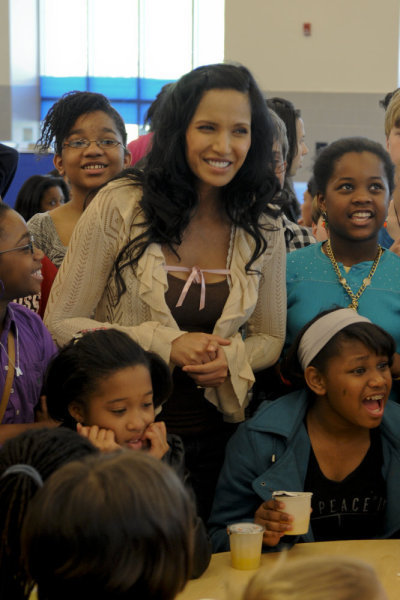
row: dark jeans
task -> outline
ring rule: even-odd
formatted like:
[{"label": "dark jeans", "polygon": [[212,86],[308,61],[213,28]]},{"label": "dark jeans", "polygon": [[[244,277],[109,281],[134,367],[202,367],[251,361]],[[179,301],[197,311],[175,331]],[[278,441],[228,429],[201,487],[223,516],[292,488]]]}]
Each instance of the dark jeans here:
[{"label": "dark jeans", "polygon": [[222,423],[220,428],[214,431],[199,435],[187,437],[181,435],[185,449],[185,458],[186,466],[190,473],[190,481],[196,497],[198,514],[203,519],[206,524],[210,514],[215,492],[218,476],[224,460],[225,448],[228,441],[237,428],[237,424]]}]

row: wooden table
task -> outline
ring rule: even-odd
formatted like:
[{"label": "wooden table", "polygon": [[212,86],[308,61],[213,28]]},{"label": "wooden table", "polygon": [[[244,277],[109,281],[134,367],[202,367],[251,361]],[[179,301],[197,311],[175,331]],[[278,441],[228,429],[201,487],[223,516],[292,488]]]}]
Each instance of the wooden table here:
[{"label": "wooden table", "polygon": [[[287,558],[290,561],[296,558],[302,558],[325,555],[334,555],[347,556],[364,560],[374,567],[387,593],[389,600],[400,600],[400,540],[360,540],[358,541],[341,541],[298,544],[288,551]],[[178,595],[176,600],[196,600],[208,598],[218,600],[230,600],[229,589],[239,590],[243,589],[247,582],[256,571],[242,571],[234,569],[230,566],[230,553],[213,554],[209,567],[199,579],[190,581],[182,593]],[[260,568],[273,566],[279,557],[279,553],[268,553],[262,555]]]}]

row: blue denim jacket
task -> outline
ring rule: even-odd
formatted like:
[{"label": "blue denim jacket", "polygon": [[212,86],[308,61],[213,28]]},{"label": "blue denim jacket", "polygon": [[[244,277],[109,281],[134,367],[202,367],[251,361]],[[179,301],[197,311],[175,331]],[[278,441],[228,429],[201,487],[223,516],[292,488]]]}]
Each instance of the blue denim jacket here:
[{"label": "blue denim jacket", "polygon": [[[304,418],[311,398],[306,390],[291,393],[273,402],[264,402],[253,418],[241,425],[228,444],[225,461],[218,483],[209,525],[214,552],[229,551],[229,540],[226,530],[227,524],[243,521],[253,521],[256,509],[265,501],[271,499],[273,490],[303,491],[310,451],[310,442],[304,423]],[[388,401],[380,428],[383,453],[382,473],[387,485],[387,506],[383,529],[379,538],[389,538],[400,529],[400,512],[399,508],[400,488],[400,405]],[[294,536],[285,536],[275,548],[264,547],[264,551],[275,551],[284,546],[298,542],[301,538]],[[311,526],[306,535],[301,536],[302,542],[314,542]]]}]

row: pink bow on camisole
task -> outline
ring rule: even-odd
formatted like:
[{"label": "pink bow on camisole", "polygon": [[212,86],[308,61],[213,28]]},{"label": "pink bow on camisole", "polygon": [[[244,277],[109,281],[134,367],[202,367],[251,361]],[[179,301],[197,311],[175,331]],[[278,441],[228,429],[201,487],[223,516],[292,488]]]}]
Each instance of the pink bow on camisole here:
[{"label": "pink bow on camisole", "polygon": [[183,303],[190,287],[194,281],[197,283],[201,284],[201,288],[199,310],[203,309],[205,305],[206,283],[205,285],[204,273],[227,275],[231,274],[229,269],[201,269],[197,266],[190,267],[174,266],[165,265],[164,267],[167,272],[191,272],[183,288],[177,303],[175,307],[180,307]]}]

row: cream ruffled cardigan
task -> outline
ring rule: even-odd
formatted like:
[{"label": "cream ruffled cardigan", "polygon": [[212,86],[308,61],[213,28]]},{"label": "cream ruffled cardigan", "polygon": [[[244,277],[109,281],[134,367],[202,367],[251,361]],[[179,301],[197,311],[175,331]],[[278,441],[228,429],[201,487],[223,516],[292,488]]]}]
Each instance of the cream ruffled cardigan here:
[{"label": "cream ruffled cardigan", "polygon": [[[146,349],[157,353],[169,364],[171,342],[182,334],[165,301],[165,293],[168,287],[164,256],[159,244],[151,244],[139,261],[135,272],[130,267],[124,270],[123,275],[127,290],[115,307],[116,288],[114,278],[114,266],[117,255],[127,242],[140,231],[141,218],[138,203],[141,196],[141,189],[132,185],[130,181],[122,179],[111,183],[102,189],[83,214],[75,229],[66,255],[53,286],[45,316],[45,323],[59,346],[65,345],[78,331],[99,327],[112,327],[126,332]],[[206,388],[205,397],[222,412],[226,420],[233,422],[242,421],[254,378],[253,372],[274,364],[279,358],[285,337],[286,315],[286,297],[285,274],[286,254],[283,230],[280,222],[263,216],[265,224],[272,228],[265,233],[269,248],[252,266],[259,274],[246,275],[245,266],[251,256],[254,242],[244,230],[237,228],[232,237],[230,253],[230,292],[222,313],[215,325],[214,334],[231,339],[231,345],[224,348],[229,367],[230,378],[218,388]]]}]

